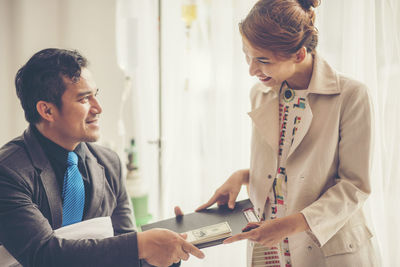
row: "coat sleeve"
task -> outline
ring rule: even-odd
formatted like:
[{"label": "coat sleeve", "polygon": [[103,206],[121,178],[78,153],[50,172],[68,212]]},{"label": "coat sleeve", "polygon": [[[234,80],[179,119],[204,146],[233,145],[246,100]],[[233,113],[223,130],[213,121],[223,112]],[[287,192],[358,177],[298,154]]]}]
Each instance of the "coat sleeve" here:
[{"label": "coat sleeve", "polygon": [[135,232],[128,233],[113,237],[102,239],[91,239],[69,240],[56,237],[52,228],[47,219],[43,215],[36,204],[32,200],[36,190],[22,178],[16,171],[9,168],[4,164],[0,164],[0,242],[11,254],[15,258],[24,266],[35,266],[46,267],[55,266],[59,267],[66,266],[140,266],[138,257],[137,240],[137,236]]},{"label": "coat sleeve", "polygon": [[313,239],[319,246],[323,246],[356,212],[360,210],[370,193],[370,158],[371,136],[371,107],[366,87],[358,83],[347,91],[342,93],[342,101],[339,128],[337,177],[335,178],[336,183],[327,190],[314,202],[301,211],[305,217],[311,230],[310,234]]}]

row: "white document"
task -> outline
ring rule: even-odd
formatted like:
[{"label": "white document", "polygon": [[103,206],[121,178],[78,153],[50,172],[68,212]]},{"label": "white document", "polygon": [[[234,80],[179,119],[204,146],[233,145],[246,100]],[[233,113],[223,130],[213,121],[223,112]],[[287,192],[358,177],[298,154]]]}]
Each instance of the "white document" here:
[{"label": "white document", "polygon": [[[69,239],[100,239],[114,236],[114,231],[112,226],[111,217],[99,217],[74,224],[62,227],[54,231],[55,235],[60,238]],[[16,267],[22,266],[13,256],[9,254],[5,247],[0,245],[0,267]]]}]

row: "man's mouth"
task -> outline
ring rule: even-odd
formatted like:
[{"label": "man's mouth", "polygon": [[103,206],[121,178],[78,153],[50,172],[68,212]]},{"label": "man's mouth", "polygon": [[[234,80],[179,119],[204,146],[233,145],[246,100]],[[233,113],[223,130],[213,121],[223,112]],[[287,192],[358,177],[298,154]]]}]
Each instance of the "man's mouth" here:
[{"label": "man's mouth", "polygon": [[87,119],[86,123],[91,124],[97,124],[98,120],[97,117],[96,119],[88,120]]},{"label": "man's mouth", "polygon": [[99,114],[94,115],[92,118],[86,120],[85,122],[89,124],[97,124],[97,123],[99,119]]}]

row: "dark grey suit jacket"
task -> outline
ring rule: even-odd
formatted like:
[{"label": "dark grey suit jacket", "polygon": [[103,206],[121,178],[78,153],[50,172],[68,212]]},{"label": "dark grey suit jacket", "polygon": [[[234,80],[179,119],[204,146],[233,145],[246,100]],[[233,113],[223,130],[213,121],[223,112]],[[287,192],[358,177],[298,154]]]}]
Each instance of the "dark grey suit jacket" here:
[{"label": "dark grey suit jacket", "polygon": [[91,183],[91,201],[83,220],[105,216],[111,216],[114,231],[117,236],[100,240],[87,239],[77,240],[66,240],[55,237],[53,230],[62,226],[62,204],[61,195],[54,172],[44,152],[29,127],[23,135],[9,142],[0,149],[0,241],[15,258],[24,266],[38,266],[42,267],[53,266],[97,266],[140,266],[137,245],[137,237],[134,231],[129,200],[121,173],[121,164],[117,155],[112,151],[94,144],[84,143],[83,147],[86,151],[86,163]]}]

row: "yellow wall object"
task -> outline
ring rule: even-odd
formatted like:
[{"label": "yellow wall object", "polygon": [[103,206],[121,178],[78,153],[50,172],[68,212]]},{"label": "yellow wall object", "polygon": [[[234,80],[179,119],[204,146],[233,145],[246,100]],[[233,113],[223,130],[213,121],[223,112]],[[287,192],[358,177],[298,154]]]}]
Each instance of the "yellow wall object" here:
[{"label": "yellow wall object", "polygon": [[196,20],[197,16],[197,5],[195,4],[183,4],[182,7],[182,18],[184,21],[187,28],[190,28],[192,24],[193,21]]}]

